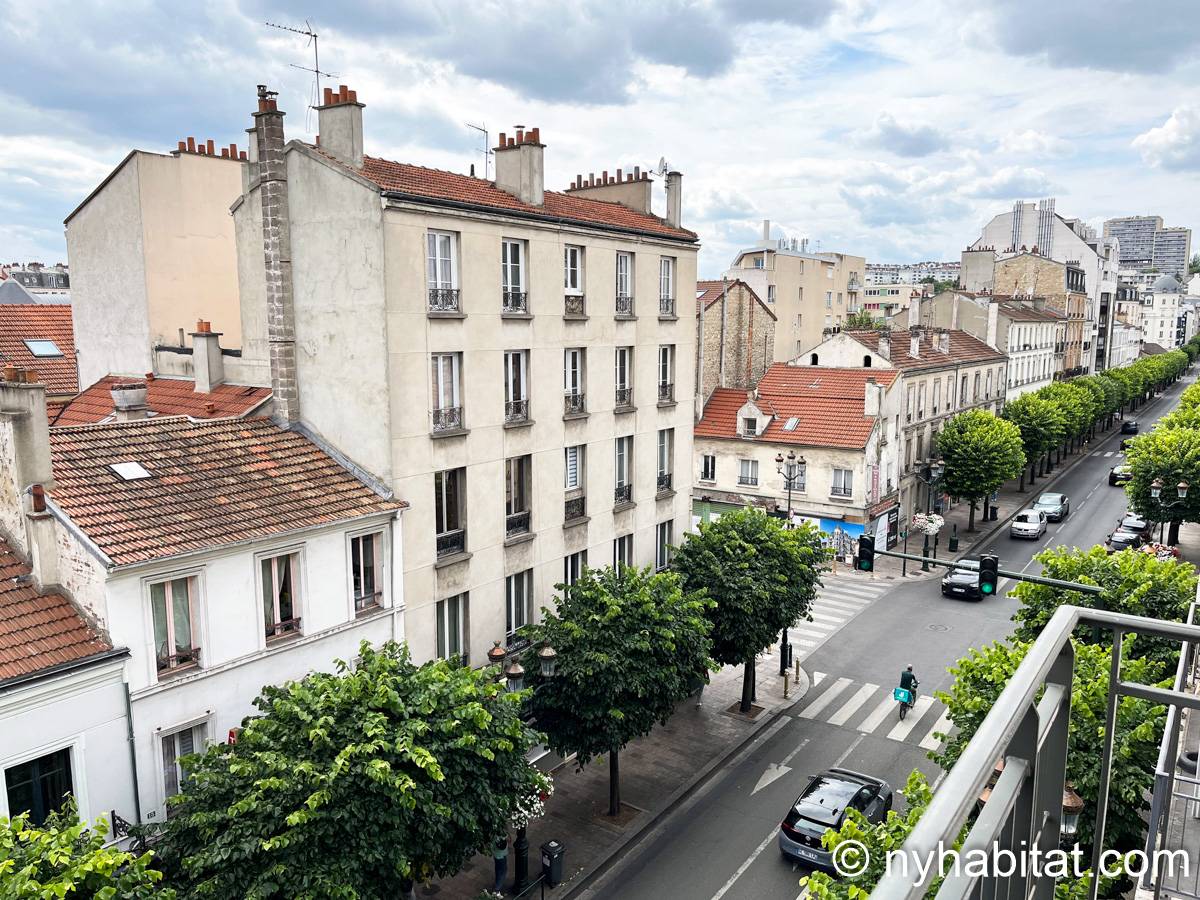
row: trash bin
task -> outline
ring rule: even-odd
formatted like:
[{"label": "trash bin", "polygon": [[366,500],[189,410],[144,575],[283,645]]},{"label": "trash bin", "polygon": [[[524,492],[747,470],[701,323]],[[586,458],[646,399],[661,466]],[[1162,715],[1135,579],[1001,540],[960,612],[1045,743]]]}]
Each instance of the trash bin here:
[{"label": "trash bin", "polygon": [[553,839],[541,844],[542,873],[548,886],[554,888],[562,881],[563,857],[565,849],[561,842]]}]

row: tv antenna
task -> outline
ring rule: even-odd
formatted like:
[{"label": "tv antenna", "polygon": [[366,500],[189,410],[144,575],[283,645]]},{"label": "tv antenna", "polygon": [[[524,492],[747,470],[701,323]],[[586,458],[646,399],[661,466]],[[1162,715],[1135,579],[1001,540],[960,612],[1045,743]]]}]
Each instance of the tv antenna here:
[{"label": "tv antenna", "polygon": [[489,167],[493,153],[490,145],[489,132],[485,123],[476,124],[467,121],[466,126],[472,129],[481,132],[483,140],[484,172],[483,175],[484,180],[489,180]]},{"label": "tv antenna", "polygon": [[[338,73],[321,71],[319,64],[319,48],[318,44],[319,36],[312,28],[311,23],[306,18],[303,28],[294,27],[268,22],[263,23],[269,27],[301,35],[308,38],[307,46],[311,45],[314,56],[313,66],[309,68],[295,64],[288,64],[292,67],[314,74],[314,82],[312,100],[308,105],[309,109],[319,105],[321,94],[321,77],[336,78]],[[310,118],[306,109],[306,117],[305,128],[309,131]]]},{"label": "tv antenna", "polygon": [[661,157],[657,165],[653,170],[652,174],[662,177],[666,175],[669,169],[669,164],[665,157]]}]

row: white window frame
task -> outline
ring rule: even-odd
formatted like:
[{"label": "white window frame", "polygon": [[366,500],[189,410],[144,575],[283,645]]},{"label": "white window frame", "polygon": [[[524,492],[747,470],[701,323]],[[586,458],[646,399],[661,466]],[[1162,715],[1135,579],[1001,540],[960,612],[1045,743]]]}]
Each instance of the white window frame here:
[{"label": "white window frame", "polygon": [[532,455],[527,453],[505,458],[505,484],[506,516],[532,512],[533,493],[532,488]]},{"label": "white window frame", "polygon": [[581,550],[564,556],[563,583],[569,586],[579,581],[587,567],[587,549]]},{"label": "white window frame", "polygon": [[831,477],[831,495],[839,497],[853,497],[853,470],[833,467]]},{"label": "white window frame", "polygon": [[674,435],[674,428],[667,428],[658,430],[657,443],[657,475],[673,475]]},{"label": "white window frame", "polygon": [[675,300],[675,267],[676,261],[674,257],[662,256],[660,260],[659,287],[659,300]]},{"label": "white window frame", "polygon": [[457,233],[431,230],[427,234],[426,256],[427,274],[427,286],[429,290],[452,290],[458,288],[458,270]]},{"label": "white window frame", "polygon": [[673,539],[673,518],[656,524],[655,557],[655,571],[663,571],[669,566],[671,557],[670,546]]},{"label": "white window frame", "polygon": [[[258,585],[259,612],[262,617],[262,639],[261,646],[265,646],[283,637],[303,635],[304,615],[303,603],[306,597],[304,578],[304,569],[303,546],[293,546],[263,552],[255,555],[254,560],[255,574]],[[278,563],[284,559],[289,560],[293,594],[292,607],[292,618],[299,622],[295,630],[268,636],[265,615],[265,594],[267,586],[263,577],[263,563],[271,562],[272,577],[272,596],[276,625],[279,621],[278,604]]]},{"label": "white window frame", "polygon": [[627,389],[631,387],[632,383],[633,347],[629,346],[619,346],[615,348],[614,369],[615,389]]},{"label": "white window frame", "polygon": [[634,271],[634,255],[628,252],[618,251],[616,255],[615,281],[616,287],[616,297],[633,297]]},{"label": "white window frame", "polygon": [[[387,565],[388,542],[386,539],[387,529],[377,526],[348,533],[346,539],[347,565],[347,580],[350,617],[351,621],[358,615],[377,608],[384,608],[387,604],[387,582],[389,569]],[[356,564],[361,562],[361,542],[368,538],[373,538],[374,542],[372,564],[372,575],[375,581],[373,594],[377,600],[374,605],[359,607],[359,599],[354,582],[354,569]]]},{"label": "white window frame", "polygon": [[517,630],[532,621],[533,568],[529,568],[505,577],[506,622],[505,639],[509,646],[515,641]]},{"label": "white window frame", "polygon": [[671,344],[659,345],[658,352],[658,383],[661,386],[674,384],[675,364],[675,345]]},{"label": "white window frame", "polygon": [[[182,771],[179,767],[178,760],[182,754],[178,753],[178,736],[186,732],[193,732],[193,753],[202,753],[214,740],[211,733],[212,716],[208,714],[190,721],[169,726],[157,730],[155,734],[155,763],[158,773],[158,787],[160,794],[160,805],[166,812],[168,798],[176,794],[170,794],[167,782],[168,770],[165,754],[165,743],[167,739],[174,739],[176,743],[175,759],[173,764],[177,771],[173,773],[178,787],[182,787],[186,780]],[[194,737],[199,729],[199,740]]]},{"label": "white window frame", "polygon": [[707,482],[716,482],[716,458],[715,454],[702,454],[699,480]]},{"label": "white window frame", "polygon": [[431,354],[431,400],[433,410],[442,410],[461,407],[461,357],[461,352]]},{"label": "white window frame", "polygon": [[[181,581],[186,582],[189,596],[189,613],[192,649],[200,649],[201,653],[194,668],[203,668],[212,662],[204,659],[205,633],[201,611],[202,584],[199,570],[189,570],[168,575],[149,578],[144,581],[147,615],[150,678],[153,683],[169,677],[174,670],[192,668],[188,666],[158,669],[158,643],[154,626],[153,586],[166,585]],[[167,621],[167,641],[169,646],[174,647],[173,637],[174,623],[172,614]],[[165,587],[164,596],[167,605],[173,605],[173,595]]]},{"label": "white window frame", "polygon": [[759,482],[759,467],[758,460],[754,459],[743,458],[739,460],[739,476],[738,481],[739,485],[752,486],[758,486]]},{"label": "white window frame", "polygon": [[529,400],[528,386],[529,350],[510,350],[504,352],[504,375],[505,397],[506,402]]},{"label": "white window frame", "polygon": [[[449,469],[439,470],[434,473],[435,537],[465,529],[465,510],[463,506],[465,483],[465,467],[454,467]],[[458,482],[456,494],[457,502],[457,507],[453,512],[459,526],[439,531],[437,527],[437,515],[440,506],[444,525],[448,521],[450,508],[445,493],[444,487],[446,479],[442,479],[443,489],[439,496],[437,474],[447,475],[451,473],[462,473],[454,476]]]},{"label": "white window frame", "polygon": [[580,296],[584,293],[583,267],[584,263],[584,248],[579,245],[564,245],[564,295]]},{"label": "white window frame", "polygon": [[631,484],[632,470],[633,436],[623,436],[615,438],[615,451],[614,482],[617,487],[625,486]]},{"label": "white window frame", "polygon": [[[469,659],[469,593],[464,592],[438,600],[435,606],[435,654],[438,659],[449,659],[451,655]],[[451,618],[447,613],[451,608],[450,603],[454,606],[457,624],[456,633],[451,632],[452,623]],[[455,650],[451,644],[457,645]]]},{"label": "white window frame", "polygon": [[564,378],[564,395],[584,394],[586,356],[584,347],[571,347],[564,350],[563,374]]},{"label": "white window frame", "polygon": [[618,536],[613,540],[613,568],[616,569],[621,565],[634,566],[634,536],[632,532],[627,534]]},{"label": "white window frame", "polygon": [[564,446],[564,491],[581,490],[585,482],[586,444]]},{"label": "white window frame", "polygon": [[525,256],[524,241],[506,238],[502,240],[501,253],[501,285],[502,291],[520,293],[525,291]]}]

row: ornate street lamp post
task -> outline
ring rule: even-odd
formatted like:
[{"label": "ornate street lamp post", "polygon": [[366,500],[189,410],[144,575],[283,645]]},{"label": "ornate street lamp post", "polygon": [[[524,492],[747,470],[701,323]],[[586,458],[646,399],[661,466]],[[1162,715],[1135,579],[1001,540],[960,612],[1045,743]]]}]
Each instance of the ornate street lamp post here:
[{"label": "ornate street lamp post", "polygon": [[[775,458],[777,466],[777,471],[783,478],[787,494],[786,527],[792,528],[792,492],[801,481],[803,468],[807,465],[804,457],[797,457],[794,450],[789,450],[786,459],[780,451]],[[790,668],[788,640],[788,629],[786,625],[782,629],[780,640],[780,676],[786,675]]]},{"label": "ornate street lamp post", "polygon": [[1181,480],[1176,486],[1177,500],[1168,502],[1164,502],[1160,499],[1164,485],[1160,478],[1155,478],[1150,487],[1151,497],[1158,503],[1160,510],[1160,543],[1164,543],[1164,535],[1166,523],[1165,510],[1181,505],[1187,496],[1190,486],[1185,480]]},{"label": "ornate street lamp post", "polygon": [[[527,833],[527,821],[523,819],[517,829],[513,847],[514,851],[514,880],[512,889],[514,894],[519,894],[529,886],[529,843]],[[548,644],[542,646],[537,653],[540,674],[544,678],[554,678],[557,673],[557,652]],[[516,660],[504,672],[509,692],[523,690],[525,670]],[[493,658],[490,650],[489,659]]]}]

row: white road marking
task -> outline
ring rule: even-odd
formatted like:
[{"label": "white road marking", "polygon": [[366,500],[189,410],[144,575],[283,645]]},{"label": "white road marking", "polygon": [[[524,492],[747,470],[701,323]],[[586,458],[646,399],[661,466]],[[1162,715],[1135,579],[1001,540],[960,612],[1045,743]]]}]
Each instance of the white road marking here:
[{"label": "white road marking", "polygon": [[942,714],[920,743],[919,746],[930,751],[935,751],[941,746],[941,740],[935,737],[935,733],[948,733],[951,726],[951,722],[949,710],[947,708]]},{"label": "white road marking", "polygon": [[889,691],[887,696],[883,699],[868,717],[858,726],[858,730],[865,732],[873,732],[888,714],[896,709],[896,702]]},{"label": "white road marking", "polygon": [[847,748],[845,752],[838,757],[836,761],[832,764],[832,768],[836,768],[840,766],[866,737],[866,735],[862,734]]},{"label": "white road marking", "polygon": [[842,677],[835,682],[816,700],[798,714],[800,718],[813,719],[830,704],[851,682],[850,678]]},{"label": "white road marking", "polygon": [[826,673],[820,672],[814,672],[812,677],[811,684],[814,687],[820,684],[822,680],[824,680]]},{"label": "white road marking", "polygon": [[799,743],[799,745],[783,758],[780,765],[787,765],[809,744],[810,739],[806,738]]},{"label": "white road marking", "polygon": [[917,698],[913,707],[903,721],[899,721],[887,736],[891,740],[903,741],[913,729],[922,716],[932,707],[934,700],[931,696],[926,695]]},{"label": "white road marking", "polygon": [[854,695],[850,697],[834,715],[828,719],[829,724],[841,726],[856,712],[880,686],[868,683],[859,689]]},{"label": "white road marking", "polygon": [[718,892],[714,894],[711,900],[720,900],[733,886],[736,882],[770,844],[777,839],[779,831],[779,825],[775,825],[768,834],[758,846],[725,883]]}]

